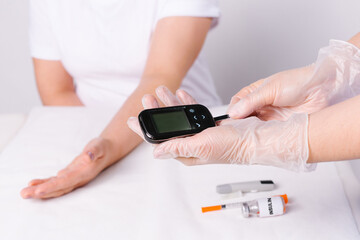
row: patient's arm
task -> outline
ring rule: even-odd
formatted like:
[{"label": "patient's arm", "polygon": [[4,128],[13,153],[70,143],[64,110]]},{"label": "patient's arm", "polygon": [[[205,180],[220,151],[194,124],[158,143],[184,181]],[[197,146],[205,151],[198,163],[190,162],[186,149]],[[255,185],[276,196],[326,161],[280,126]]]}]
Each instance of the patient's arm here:
[{"label": "patient's arm", "polygon": [[127,100],[99,138],[95,139],[88,144],[83,151],[68,167],[61,171],[54,178],[33,180],[28,187],[22,190],[21,195],[25,198],[44,198],[57,197],[67,193],[78,187],[83,185],[90,181],[105,168],[116,162],[125,156],[142,141],[141,138],[131,131],[127,126],[127,121],[130,116],[136,116],[142,110],[141,99],[146,94],[154,94],[156,87],[160,85],[166,85],[170,90],[174,91],[180,87],[182,80],[198,55],[201,49],[211,24],[211,18],[181,17],[168,17],[159,21],[153,35],[149,54],[146,66],[140,84]]},{"label": "patient's arm", "polygon": [[311,114],[309,118],[309,149],[310,151],[308,163],[333,161],[342,160],[355,159],[360,158],[360,126],[359,122],[360,116],[360,96],[358,96],[348,100],[324,109],[318,112]]},{"label": "patient's arm", "polygon": [[35,74],[38,89],[41,99],[44,105],[63,106],[78,106],[83,105],[80,100],[76,95],[74,86],[73,79],[65,69],[60,61],[46,60],[39,59],[33,58]]},{"label": "patient's arm", "polygon": [[188,17],[172,17],[161,20],[158,24],[154,35],[153,35],[151,47],[146,67],[139,86],[127,100],[121,109],[101,135],[104,139],[110,139],[117,147],[113,151],[112,161],[116,161],[127,154],[142,141],[142,140],[127,127],[127,121],[130,116],[137,116],[142,109],[141,100],[145,94],[151,94],[155,95],[155,90],[158,86],[163,85],[167,86],[173,93],[180,87],[182,80],[198,55],[204,42],[206,35],[211,23],[211,19]]}]

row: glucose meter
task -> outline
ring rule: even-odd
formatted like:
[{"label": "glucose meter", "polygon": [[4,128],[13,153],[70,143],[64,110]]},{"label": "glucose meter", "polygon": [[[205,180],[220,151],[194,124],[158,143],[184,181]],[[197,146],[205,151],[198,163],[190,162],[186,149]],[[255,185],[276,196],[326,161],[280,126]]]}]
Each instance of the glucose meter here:
[{"label": "glucose meter", "polygon": [[157,144],[174,138],[190,136],[199,133],[207,128],[216,126],[216,121],[228,118],[230,116],[225,115],[214,118],[205,106],[198,104],[194,104],[192,105],[185,105],[168,107],[149,109],[143,110],[138,117],[140,125],[146,141]]}]

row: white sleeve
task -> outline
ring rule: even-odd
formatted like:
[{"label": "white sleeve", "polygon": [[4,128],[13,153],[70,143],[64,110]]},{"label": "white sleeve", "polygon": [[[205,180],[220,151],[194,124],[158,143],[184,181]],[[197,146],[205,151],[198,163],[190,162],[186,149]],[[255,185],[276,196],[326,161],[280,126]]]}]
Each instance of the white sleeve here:
[{"label": "white sleeve", "polygon": [[30,0],[30,21],[29,28],[30,48],[30,52],[32,57],[41,59],[50,60],[60,60],[60,53],[58,48],[58,44],[54,35],[50,20],[49,15],[48,1],[42,0]]},{"label": "white sleeve", "polygon": [[160,5],[161,9],[160,8],[159,13],[157,19],[159,20],[166,17],[177,16],[182,16],[203,17],[209,17],[213,18],[212,28],[218,23],[218,18],[220,17],[220,13],[218,0],[163,0]]}]

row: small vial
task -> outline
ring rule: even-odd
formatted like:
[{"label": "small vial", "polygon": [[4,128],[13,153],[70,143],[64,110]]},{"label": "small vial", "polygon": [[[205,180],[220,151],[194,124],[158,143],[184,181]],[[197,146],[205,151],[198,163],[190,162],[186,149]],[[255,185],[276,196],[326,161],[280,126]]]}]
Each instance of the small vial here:
[{"label": "small vial", "polygon": [[221,210],[242,208],[243,217],[249,217],[254,215],[259,217],[263,217],[276,216],[284,214],[286,210],[286,204],[288,203],[288,199],[286,194],[283,195],[270,197],[268,198],[264,198],[246,202],[241,202],[231,203],[220,205],[205,207],[201,208],[203,213],[208,212]]},{"label": "small vial", "polygon": [[261,217],[265,217],[282,215],[284,214],[286,210],[285,204],[287,201],[287,197],[284,201],[284,198],[280,196],[274,196],[276,197],[264,198],[260,199],[242,203],[242,213],[244,217],[256,216]]}]

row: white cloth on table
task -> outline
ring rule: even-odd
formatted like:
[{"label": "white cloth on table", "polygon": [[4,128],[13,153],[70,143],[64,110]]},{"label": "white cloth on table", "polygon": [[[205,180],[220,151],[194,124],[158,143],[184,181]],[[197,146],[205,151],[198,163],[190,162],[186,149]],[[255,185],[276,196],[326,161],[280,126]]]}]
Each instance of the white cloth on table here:
[{"label": "white cloth on table", "polygon": [[[138,239],[211,239],[356,239],[360,238],[334,164],[320,164],[315,172],[300,174],[270,167],[254,166],[219,165],[187,167],[174,160],[156,160],[152,158],[152,146],[144,143],[124,159],[107,170],[89,184],[63,197],[45,201],[21,199],[19,192],[32,178],[47,177],[53,175],[71,161],[82,149],[88,140],[99,134],[115,112],[96,109],[78,108],[37,108],[32,111],[25,125],[0,156],[0,239]],[[201,207],[228,202],[240,201],[281,194],[287,193],[289,197],[286,215],[269,218],[242,218],[239,210],[230,210],[201,214]],[[272,179],[276,184],[276,190],[269,192],[248,194],[238,199],[225,199],[216,193],[215,186],[224,183],[255,180]]]},{"label": "white cloth on table", "polygon": [[3,149],[16,134],[19,129],[23,124],[24,123],[26,118],[25,114],[1,114],[0,117],[0,154]]}]

